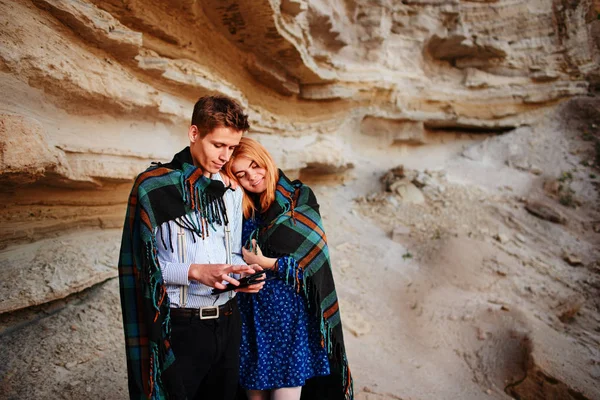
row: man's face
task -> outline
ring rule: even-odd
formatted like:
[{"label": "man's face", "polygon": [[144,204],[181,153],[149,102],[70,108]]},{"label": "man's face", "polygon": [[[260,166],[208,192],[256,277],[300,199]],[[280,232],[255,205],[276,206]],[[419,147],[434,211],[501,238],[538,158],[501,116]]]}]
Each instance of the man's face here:
[{"label": "man's face", "polygon": [[188,135],[190,140],[190,148],[194,163],[197,167],[201,167],[205,176],[210,177],[210,175],[219,172],[224,165],[230,158],[235,148],[239,143],[242,137],[243,132],[227,127],[218,127],[200,139],[200,133],[195,125],[189,127]]}]

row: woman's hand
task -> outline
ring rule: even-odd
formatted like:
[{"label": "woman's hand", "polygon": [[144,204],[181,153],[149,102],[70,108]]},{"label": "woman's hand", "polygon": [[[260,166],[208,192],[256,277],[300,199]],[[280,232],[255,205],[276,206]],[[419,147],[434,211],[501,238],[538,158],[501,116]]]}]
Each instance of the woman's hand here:
[{"label": "woman's hand", "polygon": [[237,189],[238,185],[237,181],[234,179],[230,179],[225,173],[221,173],[221,177],[224,185],[226,187],[231,186],[232,189],[235,190]]},{"label": "woman's hand", "polygon": [[[264,274],[262,280],[255,284],[244,288],[239,289],[235,289],[236,292],[245,293],[258,293],[263,287],[265,283],[264,280]],[[256,264],[251,264],[253,265],[249,265],[250,268],[258,272],[262,270],[260,266]],[[249,274],[241,273],[242,277],[246,276]]]},{"label": "woman's hand", "polygon": [[261,250],[255,239],[252,239],[251,244],[251,250],[247,250],[246,248],[242,248],[242,253],[244,260],[247,264],[256,264],[260,265],[264,269],[274,269],[277,259],[273,258],[266,257],[263,255]]}]

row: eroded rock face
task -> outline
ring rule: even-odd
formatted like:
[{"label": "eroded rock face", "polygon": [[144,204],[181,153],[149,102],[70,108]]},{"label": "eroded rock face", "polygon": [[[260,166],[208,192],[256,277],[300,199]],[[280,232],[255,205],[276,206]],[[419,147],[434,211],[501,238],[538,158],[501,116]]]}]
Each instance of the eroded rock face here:
[{"label": "eroded rock face", "polygon": [[[210,1],[199,4],[170,2],[151,5],[133,1],[95,1],[38,0],[2,3],[3,27],[1,56],[3,92],[11,92],[4,108],[17,116],[32,118],[56,150],[77,147],[76,153],[118,156],[123,167],[104,172],[107,178],[130,179],[140,165],[130,166],[130,157],[164,158],[186,141],[182,131],[187,123],[193,102],[203,94],[219,92],[239,100],[249,111],[254,131],[283,135],[314,134],[347,136],[349,128],[339,122],[353,120],[367,128],[365,134],[391,136],[387,131],[399,131],[396,139],[421,143],[422,129],[502,131],[537,120],[545,108],[564,98],[587,92],[590,79],[598,75],[597,10],[591,0],[576,3],[558,0],[461,2],[453,1],[372,2],[368,1]],[[80,163],[65,161],[59,174],[74,180],[91,180],[93,174]],[[148,132],[153,136],[146,144],[125,140]],[[384,129],[370,126],[378,119],[392,125]],[[104,118],[114,119],[115,126],[105,129]],[[64,129],[70,126],[78,137],[76,141]],[[68,114],[54,113],[53,106]],[[77,116],[85,126],[77,125]],[[95,130],[107,130],[97,136]]]},{"label": "eroded rock face", "polygon": [[126,202],[133,178],[153,161],[165,161],[187,144],[186,132],[194,102],[202,95],[220,92],[237,100],[248,110],[253,134],[271,150],[280,168],[314,175],[342,173],[356,167],[355,156],[371,139],[386,147],[394,144],[427,145],[430,132],[502,132],[533,123],[564,98],[586,93],[600,83],[600,3],[590,0],[418,0],[390,1],[360,0],[212,0],[199,2],[116,0],[21,0],[0,2],[0,245],[0,272],[4,297],[0,305],[0,314],[58,300],[116,276],[116,254]]},{"label": "eroded rock face", "polygon": [[[237,99],[249,112],[253,133],[263,138],[282,168],[311,173],[341,173],[354,167],[352,149],[346,146],[356,135],[379,139],[384,144],[426,144],[429,131],[502,132],[534,121],[559,100],[584,92],[599,74],[597,4],[590,1],[405,1],[401,2],[347,1],[211,1],[198,3],[117,1],[24,0],[1,3],[0,85],[3,95],[3,113],[0,117],[0,180],[6,195],[0,215],[8,227],[0,236],[0,246],[16,246],[66,233],[73,227],[114,227],[122,216],[128,183],[153,160],[166,160],[186,143],[185,132],[193,104],[200,95],[219,92]],[[48,209],[32,211],[23,224],[14,217],[42,203]],[[94,198],[94,206],[81,211],[82,198]],[[54,218],[68,223],[49,223]]]},{"label": "eroded rock face", "polygon": [[21,185],[34,182],[39,178],[59,167],[59,155],[57,150],[49,143],[41,125],[38,121],[23,116],[2,114],[0,118],[0,168],[2,172],[0,178],[5,185]]}]

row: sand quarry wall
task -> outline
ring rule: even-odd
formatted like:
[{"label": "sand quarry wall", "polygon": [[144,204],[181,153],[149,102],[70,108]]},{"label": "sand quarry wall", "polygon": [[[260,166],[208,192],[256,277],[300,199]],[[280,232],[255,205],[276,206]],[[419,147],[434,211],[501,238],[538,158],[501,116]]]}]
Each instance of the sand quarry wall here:
[{"label": "sand quarry wall", "polygon": [[173,153],[186,145],[186,131],[194,102],[204,94],[222,93],[237,100],[249,111],[252,135],[267,145],[282,168],[301,174],[342,174],[359,167],[343,149],[348,142],[374,136],[383,147],[404,144],[425,145],[444,132],[505,132],[521,126],[534,124],[550,109],[569,97],[588,93],[600,83],[600,3],[596,0],[422,0],[386,1],[364,0],[225,0],[152,2],[135,0],[1,0],[0,11],[0,315],[53,302],[115,277],[120,231],[132,179],[152,161],[168,161]]}]

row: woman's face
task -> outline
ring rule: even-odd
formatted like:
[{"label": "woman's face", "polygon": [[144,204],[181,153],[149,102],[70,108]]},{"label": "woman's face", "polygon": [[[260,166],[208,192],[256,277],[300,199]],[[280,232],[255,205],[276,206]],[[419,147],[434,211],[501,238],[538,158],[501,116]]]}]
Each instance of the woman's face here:
[{"label": "woman's face", "polygon": [[236,157],[233,161],[231,167],[232,172],[236,177],[240,184],[246,191],[259,194],[266,190],[266,184],[265,177],[266,169],[258,166],[256,162],[246,157]]}]

